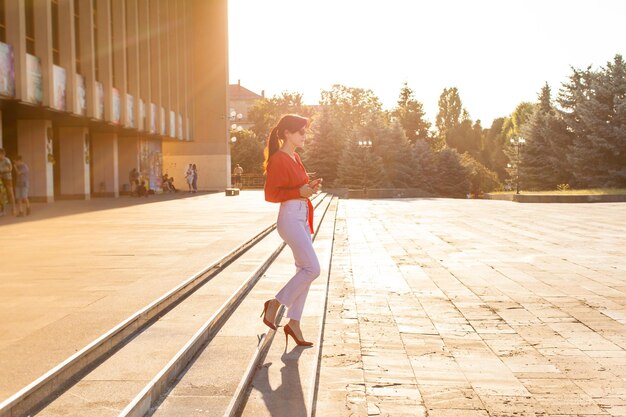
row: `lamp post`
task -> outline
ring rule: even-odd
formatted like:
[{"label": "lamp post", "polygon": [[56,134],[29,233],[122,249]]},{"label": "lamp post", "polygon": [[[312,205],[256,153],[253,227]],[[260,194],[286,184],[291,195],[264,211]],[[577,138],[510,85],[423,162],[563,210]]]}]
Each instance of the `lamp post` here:
[{"label": "lamp post", "polygon": [[359,141],[358,142],[358,147],[364,149],[365,155],[365,167],[363,170],[363,186],[364,196],[368,195],[367,194],[367,169],[369,165],[369,150],[372,146],[372,141],[370,140],[361,140]]},{"label": "lamp post", "polygon": [[[232,123],[233,122],[230,126],[231,133],[233,131],[239,132],[243,130],[242,126],[237,124],[237,122],[241,120],[244,116],[240,113],[236,113],[238,112],[234,109],[232,108],[231,107],[229,115],[229,119]],[[237,137],[233,136],[232,138],[231,136],[231,141],[233,144],[237,141]]]},{"label": "lamp post", "polygon": [[516,168],[516,194],[520,194],[520,168],[521,152],[521,148],[524,143],[525,145],[525,139],[522,137],[515,137],[510,139],[511,144],[517,147]]}]

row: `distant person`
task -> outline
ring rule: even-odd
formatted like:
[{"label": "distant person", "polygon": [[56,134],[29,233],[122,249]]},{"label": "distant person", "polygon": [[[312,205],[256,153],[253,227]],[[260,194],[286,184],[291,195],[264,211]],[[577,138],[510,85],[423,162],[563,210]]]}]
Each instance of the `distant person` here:
[{"label": "distant person", "polygon": [[17,216],[20,217],[31,214],[31,209],[28,197],[29,185],[29,168],[25,162],[23,161],[21,156],[17,156],[15,160],[14,168],[16,172],[15,185],[15,197],[19,212]]},{"label": "distant person", "polygon": [[198,172],[196,164],[193,164],[192,167],[192,192],[195,193],[197,192],[197,186]]},{"label": "distant person", "polygon": [[310,181],[305,168],[295,150],[304,146],[309,119],[296,115],[287,115],[282,117],[278,123],[271,131],[266,145],[264,166],[266,171],[265,194],[266,201],[280,203],[277,224],[278,233],[291,249],[295,259],[296,273],[272,299],[265,302],[263,310],[263,322],[272,329],[276,329],[275,316],[281,304],[287,307],[287,316],[290,320],[284,327],[285,337],[291,336],[298,346],[312,346],[312,342],[304,341],[300,327],[300,322],[309,288],[313,280],[320,275],[320,265],[312,244],[313,222],[313,207],[309,199],[320,187],[322,179]]},{"label": "distant person", "polygon": [[139,197],[148,197],[148,189],[147,189],[145,180],[141,180],[141,181],[137,187],[136,190],[136,195]]},{"label": "distant person", "polygon": [[192,166],[194,165],[190,163],[185,173],[185,179],[187,183],[188,187],[188,192],[190,193],[192,192],[193,176],[193,171]]},{"label": "distant person", "polygon": [[8,202],[12,204],[12,213],[15,217],[17,215],[17,211],[13,189],[13,182],[12,173],[13,167],[10,159],[6,157],[6,153],[4,149],[0,147],[0,180],[3,184],[8,198]]},{"label": "distant person", "polygon": [[242,167],[238,164],[237,164],[233,171],[235,183],[235,187],[237,188],[241,188],[242,186],[242,175],[244,171]]},{"label": "distant person", "polygon": [[129,178],[130,190],[132,196],[136,191],[137,186],[139,183],[140,174],[136,168],[133,168],[129,173]]},{"label": "distant person", "polygon": [[169,177],[167,173],[165,173],[162,177],[162,188],[164,192],[177,192],[178,190],[174,187],[173,182],[173,177]]}]

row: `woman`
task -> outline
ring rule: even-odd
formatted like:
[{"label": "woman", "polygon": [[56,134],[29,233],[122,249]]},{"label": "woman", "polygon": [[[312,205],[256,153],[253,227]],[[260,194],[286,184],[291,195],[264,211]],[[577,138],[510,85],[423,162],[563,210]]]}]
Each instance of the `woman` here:
[{"label": "woman", "polygon": [[303,146],[309,122],[307,118],[292,114],[283,116],[271,132],[267,141],[264,166],[266,175],[265,196],[266,201],[280,203],[277,225],[278,233],[292,250],[296,266],[296,273],[277,294],[274,299],[265,302],[262,314],[264,324],[275,330],[275,316],[281,304],[287,307],[287,316],[290,320],[284,328],[286,344],[290,335],[299,346],[313,346],[311,342],[304,341],[300,327],[300,320],[309,288],[312,282],[320,273],[320,265],[312,245],[313,221],[313,207],[309,199],[320,187],[322,180],[318,179],[310,182],[304,166],[295,150]]},{"label": "woman", "polygon": [[198,173],[196,164],[193,164],[192,167],[192,192],[195,193],[197,192],[197,185]]}]

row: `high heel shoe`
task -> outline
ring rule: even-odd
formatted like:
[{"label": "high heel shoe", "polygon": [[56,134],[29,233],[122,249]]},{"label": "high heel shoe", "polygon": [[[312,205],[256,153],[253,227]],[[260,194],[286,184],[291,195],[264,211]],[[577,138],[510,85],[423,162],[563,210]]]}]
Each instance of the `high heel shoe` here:
[{"label": "high heel shoe", "polygon": [[291,336],[294,340],[298,346],[304,346],[308,347],[313,346],[313,343],[298,339],[298,338],[293,331],[289,326],[290,325],[286,325],[284,326],[284,330],[286,341],[286,347],[284,348],[287,348],[288,342],[288,336]]},{"label": "high heel shoe", "polygon": [[277,330],[277,329],[274,323],[268,321],[265,317],[266,312],[269,307],[269,305],[272,300],[269,300],[264,303],[264,307],[260,317],[263,317],[263,323],[273,330]]}]

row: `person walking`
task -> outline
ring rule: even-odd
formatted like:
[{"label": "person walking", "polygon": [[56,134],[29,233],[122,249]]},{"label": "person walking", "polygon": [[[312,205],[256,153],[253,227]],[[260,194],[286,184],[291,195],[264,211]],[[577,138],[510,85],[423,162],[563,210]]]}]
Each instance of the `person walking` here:
[{"label": "person walking", "polygon": [[15,160],[14,168],[16,172],[15,187],[15,197],[19,212],[17,216],[20,217],[31,214],[31,209],[28,197],[29,185],[29,168],[25,162],[23,162],[22,157],[18,155]]},{"label": "person walking", "polygon": [[193,164],[192,167],[192,192],[195,193],[197,192],[197,185],[198,173],[196,164]]},{"label": "person walking", "polygon": [[320,188],[322,178],[310,182],[305,168],[295,150],[304,146],[309,119],[293,114],[282,116],[278,123],[272,130],[267,140],[264,165],[266,176],[264,191],[266,201],[280,203],[277,224],[278,233],[291,249],[295,260],[296,273],[276,295],[273,299],[265,301],[261,315],[265,324],[272,329],[276,330],[275,320],[278,309],[281,304],[287,307],[288,324],[284,326],[286,345],[290,335],[299,346],[312,346],[313,344],[304,340],[300,326],[301,316],[311,283],[320,273],[320,265],[312,244],[313,222],[313,207],[309,199]]},{"label": "person walking", "polygon": [[237,188],[241,188],[242,184],[242,180],[243,168],[238,164],[236,164],[236,166],[233,171],[235,183],[235,187]]},{"label": "person walking", "polygon": [[0,180],[3,184],[7,194],[8,198],[8,202],[12,204],[12,213],[15,217],[17,215],[17,211],[13,189],[13,182],[12,173],[13,167],[10,159],[6,157],[6,153],[4,149],[0,147]]},{"label": "person walking", "polygon": [[191,193],[192,191],[193,175],[192,164],[190,163],[185,173],[185,177],[188,187],[188,192]]}]

